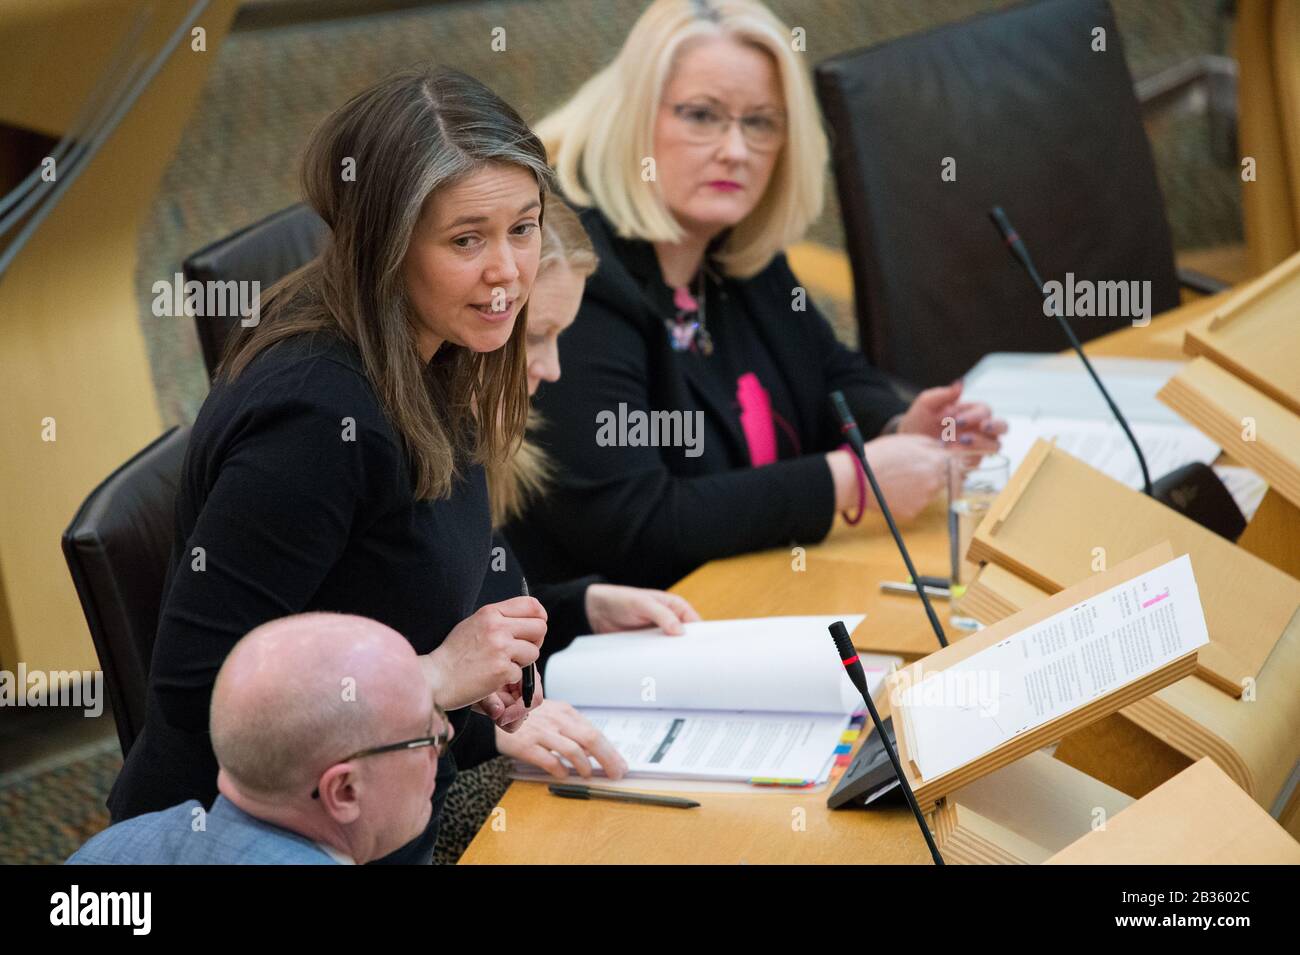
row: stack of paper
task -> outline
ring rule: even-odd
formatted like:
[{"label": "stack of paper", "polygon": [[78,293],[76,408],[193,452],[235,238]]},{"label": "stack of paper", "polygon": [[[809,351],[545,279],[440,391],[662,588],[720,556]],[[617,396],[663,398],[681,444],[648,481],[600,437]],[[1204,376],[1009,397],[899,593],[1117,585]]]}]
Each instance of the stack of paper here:
[{"label": "stack of paper", "polygon": [[[1075,355],[996,353],[986,356],[966,376],[962,400],[985,401],[1010,427],[1002,442],[1002,452],[1014,472],[1037,438],[1047,440],[1116,480],[1134,488],[1142,488],[1140,467],[1129,443],[1084,367]],[[1221,448],[1158,401],[1155,394],[1182,367],[1182,363],[1122,358],[1096,358],[1091,362],[1131,427],[1145,457],[1152,480],[1190,463],[1213,463]]]},{"label": "stack of paper", "polygon": [[[792,785],[825,781],[852,713],[863,705],[840,663],[827,628],[834,620],[843,620],[851,631],[864,617],[782,617],[690,623],[678,638],[648,631],[581,637],[547,663],[546,696],[573,704],[602,731],[629,764],[629,776],[705,780],[781,782]],[[872,692],[901,661],[897,657],[861,655]]]}]

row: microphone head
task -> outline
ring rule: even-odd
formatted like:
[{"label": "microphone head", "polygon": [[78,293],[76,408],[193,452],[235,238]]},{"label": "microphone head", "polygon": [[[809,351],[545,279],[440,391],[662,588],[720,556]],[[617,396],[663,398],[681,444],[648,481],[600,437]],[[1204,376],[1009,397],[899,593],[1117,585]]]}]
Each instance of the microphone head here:
[{"label": "microphone head", "polygon": [[1001,206],[995,206],[990,209],[988,214],[990,219],[1004,239],[1009,242],[1015,234],[1015,231]]},{"label": "microphone head", "polygon": [[852,421],[852,416],[843,394],[840,390],[835,390],[830,393],[830,399],[834,410],[842,425],[849,425]]},{"label": "microphone head", "polygon": [[1028,251],[1020,237],[1000,206],[994,206],[989,211],[989,217],[998,230],[1008,251],[1027,273],[1040,294],[1044,294],[1042,281],[1029,255]]},{"label": "microphone head", "polygon": [[836,621],[828,627],[841,660],[848,660],[856,656],[857,652],[852,643],[850,635],[843,621]]}]

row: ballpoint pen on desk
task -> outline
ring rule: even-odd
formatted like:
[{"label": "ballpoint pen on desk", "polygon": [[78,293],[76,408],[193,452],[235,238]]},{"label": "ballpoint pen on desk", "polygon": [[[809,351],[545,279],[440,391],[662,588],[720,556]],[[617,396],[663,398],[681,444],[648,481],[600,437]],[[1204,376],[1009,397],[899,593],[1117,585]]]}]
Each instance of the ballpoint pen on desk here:
[{"label": "ballpoint pen on desk", "polygon": [[700,803],[685,798],[589,786],[584,784],[553,783],[547,788],[552,794],[566,798],[581,799],[600,799],[673,808],[699,808]]},{"label": "ballpoint pen on desk", "polygon": [[[891,581],[880,581],[881,592],[917,596],[917,589],[916,584]],[[925,585],[925,591],[928,596],[948,601],[954,593],[948,588]]]},{"label": "ballpoint pen on desk", "polygon": [[[536,673],[536,664],[529,664],[523,669],[522,686],[522,699],[526,709],[530,709],[535,691]],[[521,590],[523,596],[530,596],[528,585],[525,577],[521,576]]]}]

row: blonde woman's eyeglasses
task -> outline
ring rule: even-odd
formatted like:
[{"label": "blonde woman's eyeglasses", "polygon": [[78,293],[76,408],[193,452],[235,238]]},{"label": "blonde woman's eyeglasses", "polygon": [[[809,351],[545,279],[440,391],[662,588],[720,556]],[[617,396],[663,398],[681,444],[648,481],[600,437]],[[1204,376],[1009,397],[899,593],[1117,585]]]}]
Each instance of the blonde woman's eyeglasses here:
[{"label": "blonde woman's eyeglasses", "polygon": [[728,132],[733,122],[739,124],[744,139],[747,145],[756,152],[770,152],[778,149],[784,140],[786,131],[786,122],[783,113],[773,110],[764,110],[736,117],[709,103],[684,102],[671,105],[673,114],[680,124],[688,139],[698,144],[710,144],[716,142]]}]

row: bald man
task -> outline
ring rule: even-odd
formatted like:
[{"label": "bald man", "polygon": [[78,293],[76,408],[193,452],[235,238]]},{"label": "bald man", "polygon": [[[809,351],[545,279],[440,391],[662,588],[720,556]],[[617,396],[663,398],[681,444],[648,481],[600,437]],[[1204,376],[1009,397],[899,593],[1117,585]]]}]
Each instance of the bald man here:
[{"label": "bald man", "polygon": [[213,691],[210,718],[212,742],[219,766],[218,797],[206,813],[197,800],[127,820],[99,833],[67,861],[72,864],[359,864],[383,857],[420,836],[429,822],[439,754],[445,749],[451,726],[437,707],[410,641],[376,621],[350,615],[315,613],[278,619],[254,629],[237,644],[220,669]]}]

